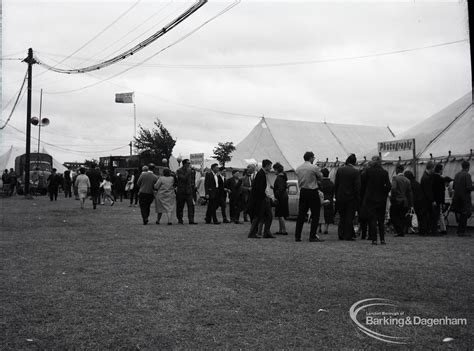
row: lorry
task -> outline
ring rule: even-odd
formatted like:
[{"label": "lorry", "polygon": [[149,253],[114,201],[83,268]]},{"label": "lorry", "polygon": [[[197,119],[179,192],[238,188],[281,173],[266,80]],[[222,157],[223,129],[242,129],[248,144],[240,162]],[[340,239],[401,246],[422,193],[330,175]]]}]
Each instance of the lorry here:
[{"label": "lorry", "polygon": [[[51,155],[44,153],[30,153],[30,194],[38,194],[45,195],[47,192],[47,181],[52,172],[53,164],[53,159]],[[26,153],[16,157],[15,162],[15,172],[18,178],[17,193],[21,195],[24,194],[25,171],[26,159]]]}]

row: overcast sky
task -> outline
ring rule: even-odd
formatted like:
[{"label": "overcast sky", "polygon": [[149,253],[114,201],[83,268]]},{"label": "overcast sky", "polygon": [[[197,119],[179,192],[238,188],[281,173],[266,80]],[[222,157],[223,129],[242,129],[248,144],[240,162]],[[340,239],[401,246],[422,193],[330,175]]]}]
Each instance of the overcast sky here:
[{"label": "overcast sky", "polygon": [[[244,1],[205,25],[188,37],[184,37],[230,5],[233,1],[211,1],[177,27],[140,52],[118,63],[90,74],[67,75],[48,71],[41,65],[33,65],[33,85],[32,116],[39,116],[40,89],[44,89],[42,115],[50,119],[52,124],[42,129],[41,136],[45,148],[61,162],[129,154],[128,144],[134,133],[133,104],[118,104],[114,102],[115,93],[135,91],[137,124],[150,128],[158,117],[177,140],[174,154],[189,158],[189,153],[204,152],[208,158],[217,142],[240,142],[258,122],[260,116],[271,118],[389,126],[397,134],[425,119],[471,90],[469,43],[467,6],[465,1],[382,1],[370,2],[348,1],[291,1]],[[28,66],[17,59],[26,57],[29,47],[40,61],[59,68],[79,68],[100,62],[130,48],[166,25],[195,2],[191,1],[54,1],[2,0],[2,126],[10,111]],[[25,147],[26,98],[25,94],[7,127],[0,131],[0,154],[12,145]],[[37,137],[38,128],[32,127],[32,136]],[[32,151],[36,150],[38,141],[32,140]]]}]

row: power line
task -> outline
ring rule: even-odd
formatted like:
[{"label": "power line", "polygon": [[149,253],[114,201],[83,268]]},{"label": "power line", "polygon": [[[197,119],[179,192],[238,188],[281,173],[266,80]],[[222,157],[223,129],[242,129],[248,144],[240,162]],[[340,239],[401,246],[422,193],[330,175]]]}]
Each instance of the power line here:
[{"label": "power line", "polygon": [[[114,148],[105,150],[95,150],[91,151],[79,150],[75,150],[67,148],[62,147],[55,144],[53,144],[43,141],[41,141],[42,143],[51,147],[53,147],[59,150],[78,153],[83,153],[87,154],[94,153],[99,153],[115,151],[126,147],[128,148],[129,144]],[[19,129],[11,125],[9,125],[9,127],[24,135],[26,135],[26,133]],[[31,138],[35,140],[39,140],[38,139],[32,136]]]},{"label": "power line", "polygon": [[60,69],[55,66],[50,66],[42,62],[35,57],[38,64],[42,65],[55,72],[70,74],[83,73],[93,71],[109,66],[127,58],[128,57],[140,51],[174,28],[183,21],[190,16],[205,4],[208,0],[198,0],[198,2],[192,6],[182,14],[174,20],[148,38],[144,40],[132,48],[110,59],[98,64],[78,69]]},{"label": "power line", "polygon": [[[401,53],[410,52],[439,47],[452,45],[461,43],[468,42],[468,38],[459,40],[411,48],[383,52],[363,55],[342,57],[338,58],[305,60],[285,62],[266,63],[254,64],[256,63],[234,64],[204,64],[200,65],[196,64],[157,64],[147,63],[140,65],[143,67],[148,67],[188,69],[224,69],[247,68],[254,68],[273,67],[288,66],[305,65],[321,63],[333,62],[351,60],[398,54]],[[127,63],[123,62],[118,64],[125,66],[133,66],[138,63]],[[62,55],[49,53],[49,55],[56,56],[60,56]]]},{"label": "power line", "polygon": [[123,13],[119,16],[101,31],[72,53],[65,58],[60,62],[54,66],[49,68],[52,70],[58,65],[62,63],[84,48],[86,46],[96,39],[115,24],[116,23],[123,17],[127,14],[135,7],[139,4],[141,0],[137,0],[134,4]]},{"label": "power line", "polygon": [[275,67],[286,66],[307,65],[312,64],[332,62],[351,60],[391,55],[408,52],[416,51],[462,43],[469,41],[467,39],[460,40],[412,48],[376,53],[372,54],[326,59],[318,59],[301,61],[254,64],[231,64],[209,65],[187,65],[165,64],[149,64],[145,66],[150,67],[177,68],[207,69],[224,69],[247,68]]},{"label": "power line", "polygon": [[[62,94],[80,91],[102,83],[117,77],[143,64],[164,51],[177,44],[184,40],[215,19],[227,12],[234,7],[239,4],[241,0],[237,0],[222,10],[217,14],[209,19],[202,24],[186,34],[174,42],[170,44],[144,60],[129,68],[116,74],[104,79],[94,83],[84,86],[80,88],[64,91],[48,92],[43,92],[46,94]],[[208,1],[204,0],[202,1]]]},{"label": "power line", "polygon": [[[127,33],[114,41],[109,45],[105,48],[104,48],[99,52],[91,56],[93,57],[96,56],[110,48],[118,42],[122,42],[124,38],[132,33],[144,25],[154,17],[156,16],[172,4],[172,0],[163,7],[140,23],[140,24],[132,29]],[[128,46],[145,34],[151,30],[155,31],[158,24],[162,22],[166,17],[165,15],[156,22],[152,27],[147,29],[147,30],[121,46],[117,49],[112,52],[102,59],[97,61],[107,60],[105,59],[119,52],[124,48]],[[182,11],[183,10],[179,10],[173,13],[173,17]],[[81,62],[84,63],[90,59],[85,59]]]},{"label": "power line", "polygon": [[28,70],[25,74],[25,76],[15,102],[11,112],[10,113],[9,117],[8,117],[3,126],[0,127],[0,130],[5,128],[8,124],[16,108],[22,94],[24,86],[28,76]]}]

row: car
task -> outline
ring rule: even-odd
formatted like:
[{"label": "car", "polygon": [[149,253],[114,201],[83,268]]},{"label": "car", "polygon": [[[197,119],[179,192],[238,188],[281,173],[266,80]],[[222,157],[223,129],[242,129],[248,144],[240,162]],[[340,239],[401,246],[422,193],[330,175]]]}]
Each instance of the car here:
[{"label": "car", "polygon": [[289,210],[289,218],[295,218],[298,216],[299,202],[299,194],[300,190],[299,188],[298,181],[296,180],[288,180],[287,183],[288,200]]},{"label": "car", "polygon": [[[299,200],[300,190],[299,185],[297,180],[288,180],[287,183],[288,200],[289,210],[289,218],[295,218],[298,216],[299,206]],[[328,200],[324,200],[324,204],[329,203],[329,201]]]}]

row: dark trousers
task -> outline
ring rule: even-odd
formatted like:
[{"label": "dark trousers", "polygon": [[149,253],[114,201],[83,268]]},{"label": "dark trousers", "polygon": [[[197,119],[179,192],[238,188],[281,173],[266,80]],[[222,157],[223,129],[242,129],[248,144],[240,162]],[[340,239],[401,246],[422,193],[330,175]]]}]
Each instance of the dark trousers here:
[{"label": "dark trousers", "polygon": [[439,209],[438,211],[438,215],[435,213],[437,209],[433,207],[432,203],[428,203],[424,202],[422,209],[422,215],[421,222],[419,219],[420,234],[424,235],[433,234],[437,234],[437,220],[439,217]]},{"label": "dark trousers", "polygon": [[65,197],[72,197],[71,185],[66,185],[64,189],[65,195]]},{"label": "dark trousers", "polygon": [[219,198],[218,196],[218,207],[222,208],[221,209],[221,212],[223,221],[225,221],[227,220],[226,211],[226,196],[224,197],[220,196]]},{"label": "dark trousers", "polygon": [[345,203],[340,203],[337,205],[339,214],[340,214],[340,218],[338,228],[338,235],[340,240],[351,240],[354,236],[354,232],[353,223],[357,206],[354,201],[350,201]]},{"label": "dark trousers", "polygon": [[240,196],[231,196],[233,195],[229,196],[229,213],[231,221],[238,221],[240,216],[241,208],[241,200]]},{"label": "dark trousers", "polygon": [[469,217],[469,214],[467,213],[460,213],[455,215],[458,222],[457,234],[459,234],[461,235],[466,233],[467,225],[467,221]]},{"label": "dark trousers", "polygon": [[403,235],[405,234],[407,230],[407,226],[406,215],[409,209],[402,204],[398,203],[392,203],[390,207],[390,215],[391,221],[397,234],[399,235]]},{"label": "dark trousers", "polygon": [[257,234],[261,234],[262,225],[264,225],[264,235],[269,235],[271,226],[273,220],[273,216],[270,198],[266,197],[262,204],[260,209],[258,209],[256,215],[252,218],[251,227],[249,231],[249,236],[253,236]]},{"label": "dark trousers", "polygon": [[50,200],[52,201],[54,200],[52,199],[57,200],[59,188],[57,187],[51,187],[50,186],[49,191]]},{"label": "dark trousers", "polygon": [[218,206],[218,200],[215,194],[209,194],[209,198],[208,201],[206,214],[205,219],[206,223],[210,223],[212,221],[211,220],[215,223],[219,222],[216,215],[216,211]]},{"label": "dark trousers", "polygon": [[369,239],[373,241],[377,241],[377,229],[379,234],[381,243],[385,241],[385,228],[384,224],[385,220],[385,214],[386,208],[385,204],[380,204],[373,207],[369,220]]},{"label": "dark trousers", "polygon": [[154,195],[152,194],[144,193],[140,193],[138,194],[139,204],[140,208],[142,217],[145,222],[146,219],[147,221],[150,214],[150,207],[154,200]]},{"label": "dark trousers", "polygon": [[359,217],[359,221],[361,234],[361,239],[365,239],[367,238],[368,228],[369,223],[368,219]]},{"label": "dark trousers", "polygon": [[295,235],[295,239],[300,240],[304,222],[309,208],[311,211],[311,218],[310,239],[316,238],[318,225],[319,225],[320,207],[321,206],[318,191],[317,189],[308,189],[302,188],[300,192],[299,205],[299,210],[296,225]]},{"label": "dark trousers", "polygon": [[135,205],[137,204],[138,200],[138,192],[136,192],[136,191],[132,189],[130,192],[130,205],[132,205],[134,200],[135,200]]},{"label": "dark trousers", "polygon": [[178,193],[176,197],[176,213],[178,221],[181,222],[183,221],[183,217],[184,207],[185,203],[187,205],[188,219],[190,223],[195,221],[194,220],[194,207],[193,196],[192,194],[188,194]]},{"label": "dark trousers", "polygon": [[418,231],[420,235],[426,235],[429,233],[428,224],[428,216],[427,212],[429,211],[427,209],[424,205],[419,208],[417,215],[419,229]]},{"label": "dark trousers", "polygon": [[440,220],[441,212],[441,207],[442,205],[437,203],[436,205],[432,205],[432,219],[431,228],[432,234],[437,234],[439,233],[438,228],[438,224]]},{"label": "dark trousers", "polygon": [[91,196],[93,204],[93,208],[95,209],[97,204],[100,204],[100,193],[99,188],[92,188],[91,186]]},{"label": "dark trousers", "polygon": [[123,200],[123,191],[119,190],[114,190],[113,193],[114,201],[116,201],[118,197],[119,198],[121,203]]}]

